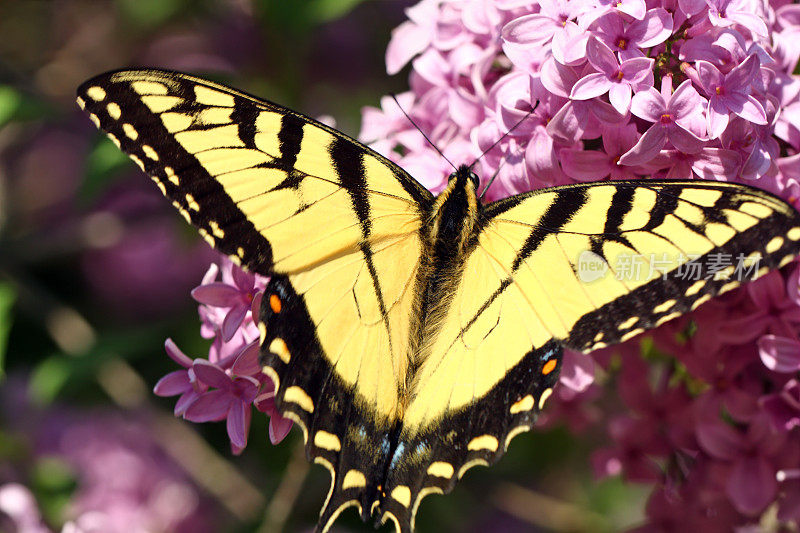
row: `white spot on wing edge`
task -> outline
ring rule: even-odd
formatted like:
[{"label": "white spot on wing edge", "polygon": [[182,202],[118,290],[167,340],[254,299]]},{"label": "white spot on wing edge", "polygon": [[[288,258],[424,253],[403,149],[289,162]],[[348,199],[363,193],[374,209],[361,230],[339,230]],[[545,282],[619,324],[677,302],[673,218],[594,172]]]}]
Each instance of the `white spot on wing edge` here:
[{"label": "white spot on wing edge", "polygon": [[461,479],[466,472],[467,471],[472,468],[480,465],[485,466],[489,466],[489,463],[485,459],[481,458],[475,458],[465,463],[459,468],[458,475],[458,479]]},{"label": "white spot on wing edge", "polygon": [[94,101],[99,102],[106,98],[106,90],[99,86],[92,86],[86,90],[86,94]]},{"label": "white spot on wing edge", "polygon": [[127,137],[134,141],[138,139],[139,134],[133,125],[129,123],[124,123],[122,126],[124,132]]},{"label": "white spot on wing edge", "polygon": [[142,149],[145,155],[149,158],[154,161],[158,161],[159,157],[156,151],[149,145],[145,144],[146,145],[142,145]]},{"label": "white spot on wing edge", "polygon": [[[322,533],[327,533],[331,527],[335,522],[340,514],[346,509],[353,506],[357,507],[359,515],[362,511],[361,503],[357,500],[353,499],[354,500],[349,500],[343,503],[334,511],[326,524],[321,528]],[[327,506],[327,502],[324,508],[323,509]]]},{"label": "white spot on wing edge", "polygon": [[117,120],[121,117],[121,108],[117,103],[113,102],[109,102],[106,106],[108,114],[112,119]]}]

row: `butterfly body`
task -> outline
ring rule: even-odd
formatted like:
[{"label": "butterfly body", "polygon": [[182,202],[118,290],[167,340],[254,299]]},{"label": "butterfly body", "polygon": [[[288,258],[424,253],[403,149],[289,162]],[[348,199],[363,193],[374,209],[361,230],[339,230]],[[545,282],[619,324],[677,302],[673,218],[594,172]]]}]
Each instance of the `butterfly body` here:
[{"label": "butterfly body", "polygon": [[[302,428],[308,457],[331,471],[331,487],[318,524],[325,532],[345,508],[355,506],[365,520],[391,521],[399,532],[412,532],[419,503],[425,495],[449,492],[470,467],[497,462],[514,436],[530,429],[557,382],[563,348],[585,352],[626,340],[689,311],[744,282],[733,259],[752,266],[751,279],[791,262],[800,251],[800,215],[783,200],[752,187],[724,182],[644,180],[579,184],[527,192],[483,206],[478,200],[478,179],[464,166],[457,169],[442,192],[435,197],[393,162],[333,129],[293,111],[224,86],[184,74],[155,70],[126,70],[99,75],[78,88],[78,101],[93,121],[153,179],[161,191],[210,244],[246,269],[270,277],[258,318],[263,373],[274,382],[276,407]],[[644,267],[626,277],[622,269],[638,257]],[[698,266],[694,276],[685,275],[689,266]]]}]

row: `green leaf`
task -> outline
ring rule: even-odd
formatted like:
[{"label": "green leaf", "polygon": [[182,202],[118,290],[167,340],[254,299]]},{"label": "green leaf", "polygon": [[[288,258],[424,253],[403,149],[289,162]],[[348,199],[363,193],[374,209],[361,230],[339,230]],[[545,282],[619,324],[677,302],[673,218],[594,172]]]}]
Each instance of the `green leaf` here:
[{"label": "green leaf", "polygon": [[11,327],[12,319],[12,311],[13,305],[16,299],[16,292],[10,284],[6,283],[0,282],[0,380],[4,375],[4,369],[5,357],[7,350],[8,339]]},{"label": "green leaf", "polygon": [[12,118],[17,112],[22,102],[22,98],[19,92],[13,88],[7,85],[0,85],[0,128],[12,119]]},{"label": "green leaf", "polygon": [[29,384],[31,396],[38,404],[45,405],[52,403],[69,380],[72,373],[72,369],[69,361],[64,356],[52,356],[39,363],[32,374]]},{"label": "green leaf", "polygon": [[319,23],[329,22],[342,17],[351,11],[365,0],[317,0],[312,3],[311,12],[312,18]]}]

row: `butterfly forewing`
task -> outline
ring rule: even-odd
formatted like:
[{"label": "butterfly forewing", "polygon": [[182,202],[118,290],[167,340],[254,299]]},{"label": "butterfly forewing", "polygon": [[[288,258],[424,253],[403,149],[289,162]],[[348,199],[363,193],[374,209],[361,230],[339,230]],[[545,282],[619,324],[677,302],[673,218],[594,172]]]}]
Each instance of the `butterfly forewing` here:
[{"label": "butterfly forewing", "polygon": [[737,184],[710,182],[642,181],[576,185],[538,191],[504,200],[487,207],[488,220],[481,238],[481,247],[489,249],[512,280],[535,306],[548,332],[571,348],[585,352],[627,339],[693,309],[715,296],[793,260],[800,247],[800,219],[794,209],[768,192]]}]

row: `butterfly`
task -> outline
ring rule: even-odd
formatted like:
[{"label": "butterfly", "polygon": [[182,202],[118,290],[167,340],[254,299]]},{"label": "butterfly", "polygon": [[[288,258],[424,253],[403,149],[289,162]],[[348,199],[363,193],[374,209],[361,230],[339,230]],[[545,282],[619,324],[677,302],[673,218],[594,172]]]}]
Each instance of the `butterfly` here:
[{"label": "butterfly", "polygon": [[[291,110],[201,78],[159,70],[124,70],[99,75],[80,86],[77,101],[95,123],[154,180],[159,189],[212,246],[246,269],[269,278],[258,319],[263,372],[274,381],[276,407],[302,429],[308,457],[331,471],[331,486],[317,526],[326,532],[344,508],[355,506],[363,520],[392,521],[398,532],[412,532],[420,500],[430,493],[448,493],[470,467],[496,463],[515,436],[530,429],[557,382],[564,348],[586,352],[628,339],[693,309],[742,283],[741,264],[754,278],[793,260],[800,249],[800,215],[783,200],[755,188],[732,183],[699,181],[611,181],[562,186],[519,194],[484,205],[479,200],[479,180],[468,166],[459,166],[436,197],[396,164],[336,130]],[[637,276],[618,275],[631,257],[643,262]]]}]

